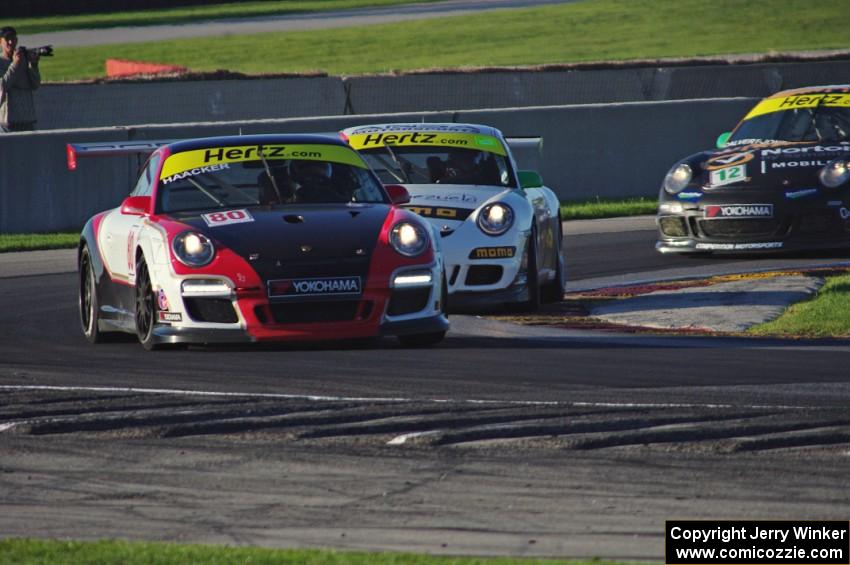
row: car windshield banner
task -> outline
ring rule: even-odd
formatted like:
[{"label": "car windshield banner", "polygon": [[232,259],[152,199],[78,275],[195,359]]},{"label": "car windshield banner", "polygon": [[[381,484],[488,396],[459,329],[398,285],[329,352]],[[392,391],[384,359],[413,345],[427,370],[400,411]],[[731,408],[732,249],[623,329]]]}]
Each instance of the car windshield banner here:
[{"label": "car windshield banner", "polygon": [[295,159],[334,162],[366,169],[368,167],[361,157],[349,148],[335,145],[311,144],[270,144],[266,145],[222,146],[186,151],[169,155],[162,168],[160,180],[167,180],[177,175],[182,175],[195,171],[210,172],[224,168],[231,163],[252,161],[261,162],[263,158],[269,161]]},{"label": "car windshield banner", "polygon": [[840,93],[810,93],[773,98],[769,98],[756,105],[747,115],[743,120],[747,120],[757,116],[769,113],[786,110],[821,107],[839,107],[850,108],[850,94]]},{"label": "car windshield banner", "polygon": [[382,132],[360,133],[349,135],[349,144],[355,149],[359,150],[389,146],[426,146],[453,147],[478,150],[505,156],[507,152],[500,140],[494,136],[476,133],[454,133],[411,131],[403,132],[399,131],[391,133]]}]

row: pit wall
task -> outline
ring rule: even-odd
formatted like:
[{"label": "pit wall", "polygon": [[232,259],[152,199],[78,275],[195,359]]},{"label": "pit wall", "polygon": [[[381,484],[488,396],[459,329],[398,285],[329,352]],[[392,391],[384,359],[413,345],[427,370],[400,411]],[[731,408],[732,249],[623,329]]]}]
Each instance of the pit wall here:
[{"label": "pit wall", "polygon": [[487,109],[450,112],[426,112],[173,124],[44,131],[0,135],[0,233],[27,233],[79,229],[93,213],[117,206],[132,187],[140,161],[134,157],[107,157],[80,159],[76,172],[67,170],[65,144],[71,142],[178,139],[222,135],[266,133],[329,133],[355,125],[388,122],[471,122],[496,126],[507,136],[543,136],[542,153],[517,155],[521,167],[538,169],[546,183],[564,200],[655,196],[665,173],[675,161],[697,151],[715,146],[716,136],[732,127],[758,99],[754,98],[712,99]]}]

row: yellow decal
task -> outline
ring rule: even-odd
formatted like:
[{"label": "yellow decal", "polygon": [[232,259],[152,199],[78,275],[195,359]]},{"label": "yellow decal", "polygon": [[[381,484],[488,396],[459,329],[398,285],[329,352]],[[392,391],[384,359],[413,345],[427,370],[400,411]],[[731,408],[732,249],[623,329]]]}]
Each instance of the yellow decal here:
[{"label": "yellow decal", "polygon": [[804,108],[825,107],[850,107],[850,94],[840,94],[816,93],[814,94],[804,94],[773,98],[769,98],[759,103],[745,116],[744,121],[760,115],[779,111]]},{"label": "yellow decal", "polygon": [[349,143],[353,148],[358,150],[389,146],[426,146],[457,147],[489,152],[503,156],[507,154],[503,145],[497,137],[489,135],[468,133],[454,133],[420,132],[411,132],[377,133],[355,134],[350,136]]},{"label": "yellow decal", "polygon": [[440,208],[416,206],[407,206],[406,208],[412,212],[422,216],[431,217],[437,217],[451,219],[457,219],[459,210],[451,208]]},{"label": "yellow decal", "polygon": [[210,171],[217,170],[224,164],[251,161],[261,162],[261,155],[268,160],[294,159],[303,160],[329,161],[364,168],[369,168],[358,154],[347,147],[319,144],[309,144],[291,145],[275,144],[273,145],[257,145],[213,147],[176,153],[168,157],[162,168],[161,179],[165,179],[190,170],[206,168]]}]

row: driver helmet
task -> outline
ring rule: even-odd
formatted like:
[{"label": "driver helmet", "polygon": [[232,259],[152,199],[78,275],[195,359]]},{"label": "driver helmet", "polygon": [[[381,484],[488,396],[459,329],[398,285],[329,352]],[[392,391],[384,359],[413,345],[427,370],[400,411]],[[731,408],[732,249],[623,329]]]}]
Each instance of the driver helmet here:
[{"label": "driver helmet", "polygon": [[300,185],[306,184],[327,182],[331,179],[332,173],[332,166],[330,162],[309,160],[292,160],[289,164],[289,177],[296,183]]}]

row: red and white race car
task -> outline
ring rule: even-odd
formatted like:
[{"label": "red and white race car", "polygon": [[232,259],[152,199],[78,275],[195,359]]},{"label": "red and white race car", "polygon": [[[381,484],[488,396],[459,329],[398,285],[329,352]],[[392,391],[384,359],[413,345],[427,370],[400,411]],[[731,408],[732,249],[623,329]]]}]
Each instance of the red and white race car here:
[{"label": "red and white race car", "polygon": [[135,186],[120,207],[97,214],[83,227],[79,247],[79,311],[83,332],[91,343],[101,342],[107,332],[133,332],[146,349],[177,343],[353,339],[395,334],[406,345],[428,345],[442,340],[449,326],[444,312],[446,288],[440,244],[428,222],[396,205],[410,198],[401,186],[384,187],[359,154],[337,138],[315,135],[259,135],[185,140],[165,143],[68,144],[69,168],[76,168],[76,157],[151,152]]}]

